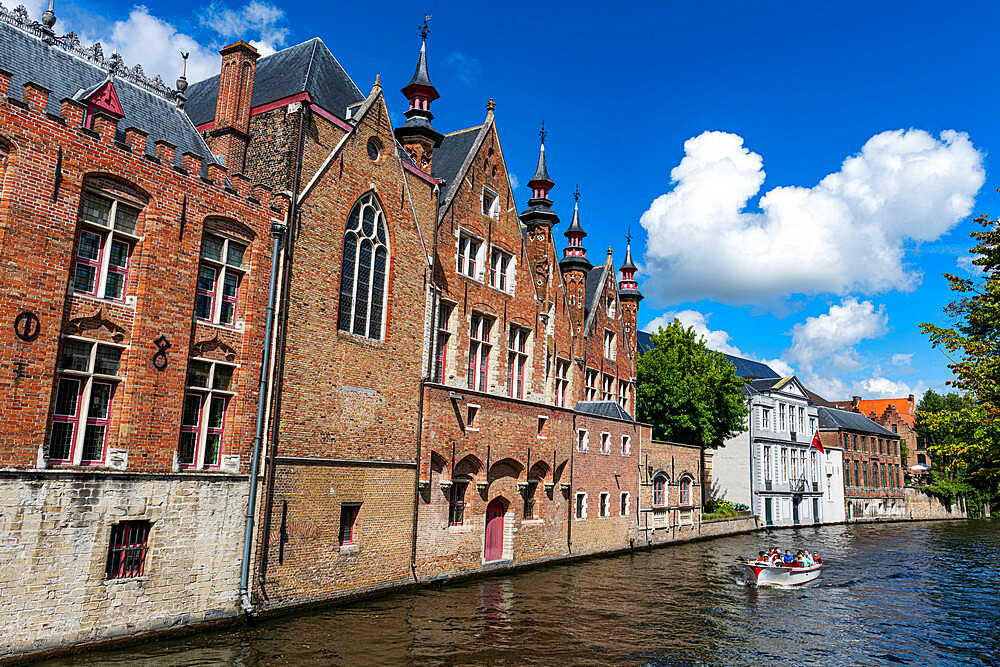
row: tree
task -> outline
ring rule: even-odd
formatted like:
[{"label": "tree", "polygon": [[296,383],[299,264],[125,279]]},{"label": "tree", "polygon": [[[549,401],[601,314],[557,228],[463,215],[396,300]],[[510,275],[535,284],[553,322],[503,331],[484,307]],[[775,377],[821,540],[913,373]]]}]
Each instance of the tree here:
[{"label": "tree", "polygon": [[[957,413],[964,409],[975,407],[975,403],[966,395],[954,391],[943,395],[929,389],[917,405],[915,428],[918,437],[922,438],[925,449],[932,452],[939,451],[943,453],[953,445],[955,437],[951,430],[941,428],[944,422],[933,416],[942,413]],[[938,459],[939,467],[947,469],[948,458]]]},{"label": "tree", "polygon": [[640,420],[652,424],[654,438],[716,449],[729,438],[744,430],[749,408],[741,393],[744,383],[736,374],[734,367],[722,354],[709,350],[691,326],[686,328],[676,319],[651,337],[652,346],[639,359],[637,365],[637,412]]},{"label": "tree", "polygon": [[965,392],[964,399],[944,397],[939,401],[933,396],[922,401],[923,411],[918,412],[918,422],[925,433],[930,453],[952,479],[966,481],[990,497],[995,496],[1000,482],[1000,227],[995,220],[980,217],[975,220],[984,229],[970,233],[976,244],[969,252],[974,256],[971,264],[982,272],[975,280],[945,273],[952,289],[961,296],[944,308],[944,312],[953,319],[953,326],[944,327],[929,323],[920,324],[922,331],[928,335],[933,346],[942,349],[952,362],[949,366],[956,378],[948,383]]}]

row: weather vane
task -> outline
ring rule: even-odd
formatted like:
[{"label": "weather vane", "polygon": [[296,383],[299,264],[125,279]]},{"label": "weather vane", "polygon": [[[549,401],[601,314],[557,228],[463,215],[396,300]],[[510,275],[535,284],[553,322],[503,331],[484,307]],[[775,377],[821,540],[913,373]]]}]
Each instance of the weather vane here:
[{"label": "weather vane", "polygon": [[631,238],[630,228],[630,224],[627,229],[626,240],[627,238],[627,243],[631,244],[630,243],[632,236]]},{"label": "weather vane", "polygon": [[427,38],[429,31],[428,21],[432,18],[430,14],[426,13],[425,12],[423,24],[419,27],[421,36],[424,41]]},{"label": "weather vane", "polygon": [[578,185],[577,185],[573,194],[575,202],[578,202],[580,195],[579,189]]},{"label": "weather vane", "polygon": [[541,124],[541,128],[539,134],[540,140],[543,145],[547,136],[547,133],[544,126],[544,119]]}]

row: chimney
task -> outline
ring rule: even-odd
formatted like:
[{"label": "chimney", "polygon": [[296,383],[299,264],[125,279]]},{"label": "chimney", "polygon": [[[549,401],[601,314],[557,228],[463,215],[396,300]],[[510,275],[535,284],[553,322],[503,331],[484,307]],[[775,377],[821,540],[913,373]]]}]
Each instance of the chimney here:
[{"label": "chimney", "polygon": [[860,396],[853,396],[852,399],[852,408],[853,408],[857,410],[859,409],[859,405],[861,401],[862,400]]},{"label": "chimney", "polygon": [[908,399],[908,414],[913,414],[915,411],[915,402],[913,394],[909,394]]},{"label": "chimney", "polygon": [[209,133],[208,142],[213,154],[221,155],[225,165],[233,173],[245,173],[246,150],[249,138],[249,122],[256,63],[259,54],[256,49],[242,40],[223,48],[220,52],[222,60],[214,128]]}]

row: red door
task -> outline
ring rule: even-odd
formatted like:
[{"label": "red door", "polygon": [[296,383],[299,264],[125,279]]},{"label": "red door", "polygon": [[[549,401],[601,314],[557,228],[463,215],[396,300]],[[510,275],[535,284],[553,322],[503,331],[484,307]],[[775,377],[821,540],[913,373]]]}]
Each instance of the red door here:
[{"label": "red door", "polygon": [[495,499],[487,506],[486,515],[485,546],[485,560],[489,561],[501,559],[503,554],[503,538],[504,508],[501,500]]}]

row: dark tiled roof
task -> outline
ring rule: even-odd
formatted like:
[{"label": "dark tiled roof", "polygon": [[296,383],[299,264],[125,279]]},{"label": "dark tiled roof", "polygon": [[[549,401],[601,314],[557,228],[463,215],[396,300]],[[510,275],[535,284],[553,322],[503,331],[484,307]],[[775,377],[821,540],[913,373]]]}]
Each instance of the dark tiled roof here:
[{"label": "dark tiled roof", "polygon": [[640,356],[653,347],[652,338],[652,334],[645,331],[637,331],[637,351]]},{"label": "dark tiled roof", "polygon": [[807,395],[812,403],[817,406],[821,406],[833,408],[837,407],[829,401],[812,391],[807,388],[804,388]]},{"label": "dark tiled roof", "polygon": [[[48,110],[57,115],[60,111],[60,99],[72,98],[82,90],[92,90],[106,80],[108,72],[55,46],[47,46],[38,38],[5,23],[0,23],[0,67],[13,73],[10,86],[10,96],[21,98],[24,82],[31,81],[52,91],[48,100]],[[125,129],[133,127],[148,134],[147,151],[152,154],[156,140],[165,140],[177,146],[176,160],[179,164],[181,152],[192,152],[208,160],[212,154],[187,115],[171,101],[118,78],[113,78],[114,87],[125,115],[118,123],[118,135],[123,138]]]},{"label": "dark tiled roof", "polygon": [[746,379],[752,379],[769,378],[778,379],[780,376],[770,367],[763,363],[723,353],[721,354],[735,366],[737,376]]},{"label": "dark tiled roof", "polygon": [[600,298],[605,279],[606,265],[602,265],[590,269],[587,274],[585,284],[584,310],[585,318],[584,335],[588,332],[595,312],[597,303]]},{"label": "dark tiled roof", "polygon": [[863,415],[838,409],[820,406],[818,412],[820,429],[833,430],[841,428],[870,434],[896,436],[893,432],[879,425]]},{"label": "dark tiled roof", "polygon": [[752,379],[747,382],[747,385],[759,393],[769,391],[775,388],[779,384],[780,378],[774,377],[776,378]]},{"label": "dark tiled roof", "polygon": [[633,422],[635,421],[616,401],[578,401],[575,406],[576,411],[588,414]]},{"label": "dark tiled roof", "polygon": [[446,181],[439,200],[443,206],[456,185],[455,181],[483,126],[475,127],[445,135],[440,146],[434,150],[432,162],[432,176]]},{"label": "dark tiled roof", "polygon": [[[255,107],[304,92],[310,92],[314,102],[328,111],[342,117],[346,116],[346,107],[366,99],[320,38],[314,38],[308,41],[261,58],[257,62],[251,106]],[[216,75],[208,79],[191,84],[187,91],[186,111],[195,124],[199,125],[214,120],[220,76]]]}]

